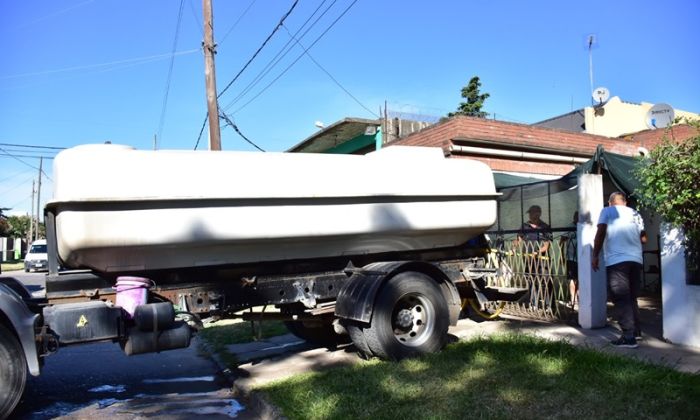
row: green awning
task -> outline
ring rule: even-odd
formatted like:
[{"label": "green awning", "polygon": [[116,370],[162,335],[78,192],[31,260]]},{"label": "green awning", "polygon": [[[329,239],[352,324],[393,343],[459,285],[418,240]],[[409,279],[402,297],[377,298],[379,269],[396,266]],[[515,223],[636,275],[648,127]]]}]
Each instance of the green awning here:
[{"label": "green awning", "polygon": [[634,174],[634,170],[639,161],[639,158],[612,153],[604,151],[603,147],[599,144],[593,157],[589,160],[565,176],[566,177],[572,176],[577,177],[582,174],[602,174],[607,176],[617,189],[625,193],[629,196],[639,187],[639,183]]},{"label": "green awning", "polygon": [[525,177],[502,173],[493,173],[496,189],[499,189],[509,187],[541,182],[545,182],[545,180],[537,178],[529,177]]}]

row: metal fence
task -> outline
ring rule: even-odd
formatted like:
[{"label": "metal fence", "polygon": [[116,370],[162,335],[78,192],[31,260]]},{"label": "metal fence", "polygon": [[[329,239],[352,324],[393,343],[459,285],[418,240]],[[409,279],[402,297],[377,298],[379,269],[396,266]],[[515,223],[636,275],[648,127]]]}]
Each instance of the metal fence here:
[{"label": "metal fence", "polygon": [[[489,286],[527,288],[530,292],[519,301],[506,304],[503,312],[514,315],[545,320],[567,320],[574,314],[575,291],[570,287],[576,276],[575,261],[576,247],[575,230],[562,230],[554,233],[552,240],[544,241],[529,241],[513,234],[508,240],[501,235],[490,236],[492,251],[489,255],[488,266],[498,269],[497,275],[488,279]],[[547,248],[546,252],[539,252],[545,244]]]}]

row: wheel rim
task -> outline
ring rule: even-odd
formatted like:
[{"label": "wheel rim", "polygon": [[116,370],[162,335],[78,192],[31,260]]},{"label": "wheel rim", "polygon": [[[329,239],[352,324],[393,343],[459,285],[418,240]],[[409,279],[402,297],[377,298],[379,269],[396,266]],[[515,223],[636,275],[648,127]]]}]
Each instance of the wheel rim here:
[{"label": "wheel rim", "polygon": [[411,293],[402,296],[396,303],[392,312],[392,327],[395,338],[403,344],[407,346],[419,346],[429,339],[434,328],[435,310],[431,302],[423,295],[416,293]]}]

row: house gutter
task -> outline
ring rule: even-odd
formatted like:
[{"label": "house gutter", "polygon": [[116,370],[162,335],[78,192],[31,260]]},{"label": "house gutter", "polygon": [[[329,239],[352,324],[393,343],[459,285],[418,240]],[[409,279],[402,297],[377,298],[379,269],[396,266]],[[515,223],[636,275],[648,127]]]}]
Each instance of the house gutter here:
[{"label": "house gutter", "polygon": [[550,162],[578,164],[587,162],[590,158],[585,158],[561,155],[505,150],[468,146],[449,145],[449,152],[452,154],[467,155],[477,155],[497,157],[502,157],[517,158],[524,160]]}]

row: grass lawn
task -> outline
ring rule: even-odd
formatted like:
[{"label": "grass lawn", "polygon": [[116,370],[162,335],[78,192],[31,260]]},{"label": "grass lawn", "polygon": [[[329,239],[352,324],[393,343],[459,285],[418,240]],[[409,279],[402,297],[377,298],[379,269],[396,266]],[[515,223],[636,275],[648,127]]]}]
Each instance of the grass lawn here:
[{"label": "grass lawn", "polygon": [[18,260],[16,261],[8,261],[0,263],[2,272],[3,273],[11,271],[19,270],[23,270],[24,268],[24,264],[23,260]]},{"label": "grass lawn", "polygon": [[271,403],[280,408],[283,415],[291,419],[367,418],[378,419],[527,418],[668,418],[683,419],[700,418],[700,375],[692,375],[622,357],[579,348],[564,342],[553,342],[524,335],[508,334],[453,343],[440,353],[398,363],[375,360],[361,362],[354,366],[301,375],[263,386],[259,390],[267,394]]},{"label": "grass lawn", "polygon": [[[203,339],[211,346],[212,350],[218,354],[226,365],[230,368],[236,368],[238,363],[234,355],[225,350],[227,345],[251,342],[256,339],[253,334],[251,323],[239,320],[224,320],[212,324],[208,324],[203,330],[199,332],[199,336]],[[289,333],[282,321],[268,321],[260,323],[255,323],[256,328],[261,328],[260,334],[260,338],[266,338]]]}]

